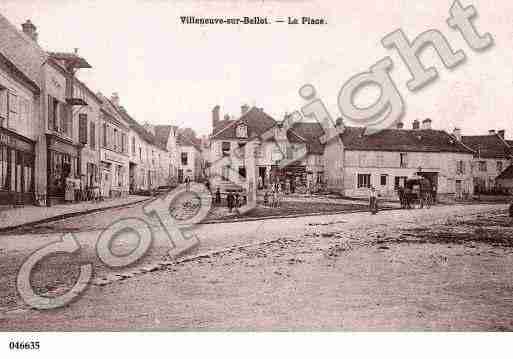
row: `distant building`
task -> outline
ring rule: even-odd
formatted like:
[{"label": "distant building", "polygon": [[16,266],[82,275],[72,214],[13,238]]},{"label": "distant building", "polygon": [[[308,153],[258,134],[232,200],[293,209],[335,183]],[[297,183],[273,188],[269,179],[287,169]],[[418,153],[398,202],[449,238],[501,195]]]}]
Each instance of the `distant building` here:
[{"label": "distant building", "polygon": [[494,191],[497,186],[496,179],[511,163],[513,150],[504,138],[505,132],[502,130],[497,132],[490,130],[488,135],[468,136],[461,136],[461,141],[467,146],[471,148],[474,152],[474,158],[472,164],[472,170],[474,178],[475,192],[480,193]]}]

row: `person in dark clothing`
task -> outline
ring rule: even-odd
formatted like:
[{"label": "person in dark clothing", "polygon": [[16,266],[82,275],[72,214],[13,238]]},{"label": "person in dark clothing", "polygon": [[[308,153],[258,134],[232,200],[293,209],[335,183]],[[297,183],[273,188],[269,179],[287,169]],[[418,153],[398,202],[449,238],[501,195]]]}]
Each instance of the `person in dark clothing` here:
[{"label": "person in dark clothing", "polygon": [[230,214],[231,213],[234,205],[234,197],[232,193],[228,193],[227,196],[227,203]]},{"label": "person in dark clothing", "polygon": [[211,192],[210,183],[208,179],[205,181],[205,187],[207,188],[208,192]]},{"label": "person in dark clothing", "polygon": [[221,197],[220,188],[218,187],[216,191],[215,197],[215,201],[219,206],[221,203]]}]

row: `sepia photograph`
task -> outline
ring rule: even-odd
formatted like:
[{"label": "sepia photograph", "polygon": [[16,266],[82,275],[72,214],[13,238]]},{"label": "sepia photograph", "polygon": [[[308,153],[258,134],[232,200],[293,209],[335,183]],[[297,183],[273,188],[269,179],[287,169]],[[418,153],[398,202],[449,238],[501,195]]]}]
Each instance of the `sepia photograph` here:
[{"label": "sepia photograph", "polygon": [[77,344],[89,340],[77,333],[97,333],[91,343],[118,332],[126,349],[144,339],[132,334],[151,331],[160,341],[173,340],[171,332],[270,333],[269,342],[287,332],[299,346],[305,333],[362,333],[415,333],[512,332],[513,321],[513,3],[505,0],[355,1],[285,0],[76,0],[2,0],[0,8],[0,332],[9,333],[2,344],[7,354],[44,351],[44,332],[77,334]]}]

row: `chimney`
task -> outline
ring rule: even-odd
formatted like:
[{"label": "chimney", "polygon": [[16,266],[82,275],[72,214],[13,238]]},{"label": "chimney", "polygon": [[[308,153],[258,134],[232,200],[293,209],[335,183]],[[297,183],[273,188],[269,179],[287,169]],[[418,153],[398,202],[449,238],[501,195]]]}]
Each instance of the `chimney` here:
[{"label": "chimney", "polygon": [[460,143],[462,138],[461,129],[456,127],[455,127],[453,131],[453,135]]},{"label": "chimney", "polygon": [[37,27],[29,20],[26,21],[26,22],[21,25],[23,33],[29,37],[35,42],[37,43],[38,39]]},{"label": "chimney", "polygon": [[111,97],[110,100],[116,107],[119,107],[120,101],[119,94],[117,92],[113,92]]},{"label": "chimney", "polygon": [[493,129],[491,129],[487,132],[489,132],[489,135],[494,135],[495,134],[495,130]]},{"label": "chimney", "polygon": [[431,128],[432,120],[428,118],[427,118],[422,121],[422,129],[425,130],[430,130]]},{"label": "chimney", "polygon": [[498,135],[503,139],[505,139],[505,131],[506,130],[502,129],[498,131]]},{"label": "chimney", "polygon": [[249,111],[249,106],[246,104],[245,104],[241,106],[241,115],[243,115],[247,112]]},{"label": "chimney", "polygon": [[220,121],[219,113],[220,111],[220,107],[221,106],[217,105],[212,109],[212,126],[214,130],[218,125]]},{"label": "chimney", "polygon": [[416,130],[420,129],[420,121],[417,119],[413,121],[412,126],[413,129]]},{"label": "chimney", "polygon": [[344,128],[344,123],[342,118],[340,117],[336,119],[335,126],[337,128]]},{"label": "chimney", "polygon": [[403,129],[404,127],[404,123],[402,121],[398,121],[396,126],[398,130],[399,129]]}]

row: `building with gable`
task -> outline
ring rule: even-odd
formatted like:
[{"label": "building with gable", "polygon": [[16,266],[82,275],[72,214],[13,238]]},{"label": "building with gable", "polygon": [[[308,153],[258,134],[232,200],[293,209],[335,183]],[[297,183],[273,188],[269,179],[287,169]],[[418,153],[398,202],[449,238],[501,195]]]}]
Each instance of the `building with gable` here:
[{"label": "building with gable", "polygon": [[474,178],[475,192],[480,193],[490,192],[495,190],[497,186],[496,179],[512,162],[513,154],[513,149],[504,138],[505,134],[504,130],[497,131],[491,129],[487,135],[467,136],[460,136],[459,130],[455,130],[457,135],[465,145],[471,148],[474,152],[474,158],[472,162],[472,170]]}]

